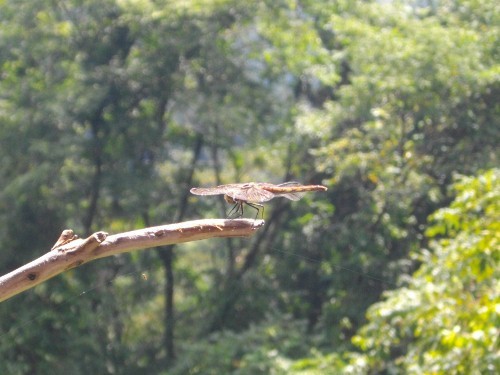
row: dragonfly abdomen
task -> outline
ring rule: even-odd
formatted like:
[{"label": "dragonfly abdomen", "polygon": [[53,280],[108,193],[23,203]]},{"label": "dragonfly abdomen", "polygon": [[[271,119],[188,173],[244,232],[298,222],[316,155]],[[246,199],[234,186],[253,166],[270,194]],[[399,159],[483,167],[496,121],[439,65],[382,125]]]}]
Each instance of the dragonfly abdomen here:
[{"label": "dragonfly abdomen", "polygon": [[298,192],[321,191],[326,191],[327,187],[320,185],[304,185],[302,186],[292,186],[288,187],[274,186],[261,186],[262,189],[273,193],[293,193]]}]

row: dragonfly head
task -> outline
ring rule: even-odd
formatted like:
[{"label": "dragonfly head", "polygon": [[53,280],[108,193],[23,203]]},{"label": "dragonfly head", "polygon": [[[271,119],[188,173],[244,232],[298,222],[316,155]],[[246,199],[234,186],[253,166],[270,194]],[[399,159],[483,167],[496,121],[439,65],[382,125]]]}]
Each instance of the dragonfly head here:
[{"label": "dragonfly head", "polygon": [[230,204],[235,204],[238,202],[235,199],[230,196],[226,194],[224,196],[225,201]]}]

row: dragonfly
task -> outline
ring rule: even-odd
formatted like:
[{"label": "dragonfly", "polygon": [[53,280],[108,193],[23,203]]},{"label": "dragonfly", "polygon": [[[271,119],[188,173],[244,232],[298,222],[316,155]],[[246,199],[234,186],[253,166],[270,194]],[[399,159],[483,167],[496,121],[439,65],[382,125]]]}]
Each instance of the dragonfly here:
[{"label": "dragonfly", "polygon": [[264,214],[264,207],[261,203],[266,202],[276,197],[283,197],[295,201],[301,199],[305,192],[316,191],[326,191],[327,187],[320,185],[303,185],[297,182],[286,182],[278,185],[267,183],[250,182],[248,183],[241,183],[221,185],[214,187],[205,188],[199,187],[192,188],[190,191],[192,194],[204,196],[211,195],[223,195],[226,202],[234,205],[227,216],[235,215],[240,218],[243,214],[243,205],[245,204],[251,207],[257,211],[256,218],[262,208],[262,218]]}]

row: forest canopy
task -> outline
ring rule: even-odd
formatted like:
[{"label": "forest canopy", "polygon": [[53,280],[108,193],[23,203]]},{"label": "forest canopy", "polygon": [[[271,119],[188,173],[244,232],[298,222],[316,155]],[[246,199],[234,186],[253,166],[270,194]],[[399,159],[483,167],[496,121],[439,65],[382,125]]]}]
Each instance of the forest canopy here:
[{"label": "forest canopy", "polygon": [[265,226],[251,239],[214,239],[117,256],[86,264],[0,304],[0,373],[15,374],[141,374],[331,374],[478,374],[499,371],[499,185],[500,9],[496,1],[350,1],[120,0],[88,1],[7,0],[0,2],[0,269],[2,275],[49,251],[63,229],[70,228],[83,237],[100,230],[113,233],[198,218],[225,218],[229,208],[222,199],[190,195],[189,188],[251,181],[277,183],[291,181],[328,186],[328,192],[309,193],[296,202],[276,198],[264,208]]}]

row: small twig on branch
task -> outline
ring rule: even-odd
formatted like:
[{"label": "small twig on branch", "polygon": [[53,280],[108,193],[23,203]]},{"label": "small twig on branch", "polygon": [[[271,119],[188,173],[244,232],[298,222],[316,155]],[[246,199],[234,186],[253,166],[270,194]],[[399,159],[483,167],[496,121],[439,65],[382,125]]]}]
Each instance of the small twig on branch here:
[{"label": "small twig on branch", "polygon": [[37,285],[65,271],[79,266],[93,260],[136,250],[160,246],[206,239],[216,237],[243,237],[251,235],[265,223],[261,220],[236,219],[238,220],[206,219],[146,228],[138,230],[112,235],[102,232],[97,232],[85,239],[80,239],[70,230],[63,231],[57,242],[48,253],[33,261],[5,275],[0,278],[0,302]]}]

